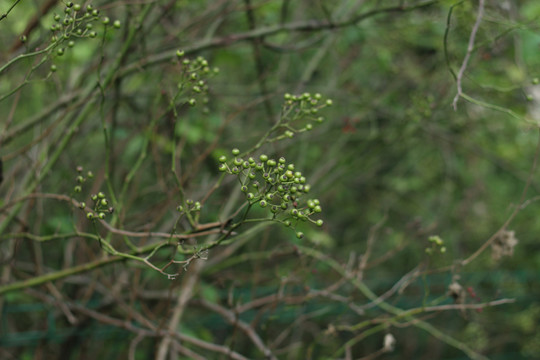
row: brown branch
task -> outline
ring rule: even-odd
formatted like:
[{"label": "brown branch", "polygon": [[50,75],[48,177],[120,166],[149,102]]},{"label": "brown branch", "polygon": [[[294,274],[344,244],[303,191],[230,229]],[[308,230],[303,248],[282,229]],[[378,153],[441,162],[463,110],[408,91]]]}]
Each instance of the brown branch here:
[{"label": "brown branch", "polygon": [[235,313],[217,304],[208,302],[208,301],[201,299],[197,302],[207,308],[221,315],[230,323],[241,329],[251,340],[256,347],[264,354],[266,359],[278,360],[277,359],[270,349],[267,347],[259,336],[250,325],[238,319]]},{"label": "brown branch", "polygon": [[456,78],[457,93],[453,100],[453,106],[454,110],[457,110],[457,103],[459,99],[463,94],[462,87],[462,79],[466,70],[469,60],[471,55],[474,50],[474,46],[476,35],[480,25],[484,12],[484,0],[479,0],[479,4],[477,16],[476,20],[470,35],[467,51],[459,71]]},{"label": "brown branch", "polygon": [[[285,32],[311,32],[343,28],[357,24],[362,21],[381,14],[398,13],[408,12],[430,6],[440,2],[440,0],[430,0],[411,5],[402,5],[385,7],[365,12],[340,22],[331,22],[327,20],[311,20],[294,22],[272,26],[262,27],[245,32],[227,35],[213,39],[196,41],[195,45],[189,46],[183,49],[186,54],[193,54],[208,49],[232,45],[232,44],[244,41],[249,41],[258,38],[270,36]],[[136,72],[148,67],[167,61],[175,57],[176,49],[150,56],[139,60],[127,66],[119,71],[119,76],[125,76],[131,73]]]}]

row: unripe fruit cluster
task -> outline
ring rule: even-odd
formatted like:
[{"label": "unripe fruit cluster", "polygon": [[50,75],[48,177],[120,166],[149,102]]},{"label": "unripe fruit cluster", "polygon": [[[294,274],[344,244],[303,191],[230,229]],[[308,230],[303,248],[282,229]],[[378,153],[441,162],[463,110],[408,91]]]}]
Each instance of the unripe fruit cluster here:
[{"label": "unripe fruit cluster", "polygon": [[102,220],[105,219],[108,214],[112,214],[114,212],[114,208],[110,204],[108,200],[103,192],[98,192],[100,193],[91,195],[91,198],[94,203],[93,211],[87,213],[87,219],[93,219],[97,218]]},{"label": "unripe fruit cluster", "polygon": [[[100,21],[105,26],[111,26],[111,20],[107,17],[100,18],[99,14],[99,10],[93,8],[92,5],[87,5],[84,9],[79,3],[67,2],[62,15],[56,13],[53,18],[54,22],[49,29],[53,32],[52,42],[57,44],[54,47],[59,46],[56,50],[56,55],[60,57],[64,55],[66,48],[60,46],[63,42],[67,41],[67,47],[71,49],[75,44],[74,38],[96,38],[98,34],[94,29],[94,23]],[[121,28],[121,23],[118,19],[112,22],[112,26],[116,29]],[[53,69],[51,65],[51,72],[55,72],[56,68]]]},{"label": "unripe fruit cluster", "polygon": [[[333,102],[331,99],[327,99],[318,93],[312,94],[307,92],[300,95],[292,95],[287,93],[283,96],[285,101],[282,110],[281,119],[282,127],[286,128],[286,130],[282,136],[283,137],[292,138],[296,132],[301,132],[313,130],[313,125],[322,123],[324,119],[319,113],[319,111],[327,107],[332,106]],[[301,119],[305,121],[299,128],[296,124]]]},{"label": "unripe fruit cluster", "polygon": [[[92,211],[88,211],[85,216],[89,219],[105,219],[106,215],[113,213],[114,209],[110,205],[109,201],[106,197],[104,193],[100,192],[96,194],[91,195],[91,199],[94,204]],[[84,170],[82,166],[78,166],[76,169],[77,171],[77,175],[75,179],[76,183],[73,190],[76,193],[82,193],[82,187],[88,179],[92,179],[94,177],[93,173],[89,171],[84,174]],[[86,208],[86,203],[83,201],[79,203],[79,208],[84,211]]]},{"label": "unripe fruit cluster", "polygon": [[[219,68],[210,68],[207,60],[200,56],[192,60],[185,58],[185,52],[177,49],[176,56],[182,68],[182,78],[178,85],[179,91],[188,90],[189,92],[189,97],[186,102],[191,106],[195,106],[197,103],[196,97],[200,95],[206,95],[208,91],[207,79],[219,72]],[[207,102],[205,97],[203,104]]]},{"label": "unripe fruit cluster", "polygon": [[194,201],[190,199],[187,199],[185,203],[187,205],[185,206],[180,205],[177,207],[177,211],[181,213],[188,212],[188,213],[193,212],[200,212],[200,211],[202,207],[201,203],[198,201]]},{"label": "unripe fruit cluster", "polygon": [[308,221],[319,226],[323,226],[323,220],[314,220],[310,217],[323,211],[318,199],[304,199],[310,190],[310,186],[301,172],[296,170],[294,163],[288,163],[284,157],[273,159],[263,153],[256,160],[254,157],[242,158],[238,149],[232,149],[233,160],[229,160],[225,155],[218,158],[220,171],[237,176],[241,185],[241,189],[250,205],[258,204],[261,208],[268,208],[273,215],[273,219],[281,222],[287,226],[294,226],[300,221]]}]

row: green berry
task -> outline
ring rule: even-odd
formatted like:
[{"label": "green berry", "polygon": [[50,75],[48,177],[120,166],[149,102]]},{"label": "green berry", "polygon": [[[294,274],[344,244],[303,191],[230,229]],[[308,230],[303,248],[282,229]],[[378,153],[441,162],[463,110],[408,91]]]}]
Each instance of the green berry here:
[{"label": "green berry", "polygon": [[327,107],[328,106],[332,106],[333,105],[333,101],[330,99],[329,98],[326,102]]},{"label": "green berry", "polygon": [[264,154],[261,154],[259,158],[261,162],[264,162],[268,161],[268,156]]},{"label": "green berry", "polygon": [[265,200],[261,200],[259,203],[259,205],[263,208],[265,208],[267,206],[267,202]]},{"label": "green berry", "polygon": [[91,38],[95,38],[97,35],[98,34],[94,31],[92,31],[89,33],[89,37]]},{"label": "green berry", "polygon": [[248,200],[252,200],[254,198],[254,194],[252,193],[248,193],[246,196]]},{"label": "green berry", "polygon": [[182,50],[181,52],[181,50],[177,50],[176,52],[176,56],[179,58],[183,57],[185,54],[186,53]]},{"label": "green berry", "polygon": [[81,5],[79,4],[75,4],[74,3],[73,8],[75,11],[80,11],[81,7]]},{"label": "green berry", "polygon": [[323,211],[322,210],[321,206],[317,205],[316,205],[313,210],[315,213],[319,213]]},{"label": "green berry", "polygon": [[100,212],[98,216],[100,219],[105,219],[106,215],[104,212]]},{"label": "green berry", "polygon": [[80,209],[84,209],[86,207],[86,203],[85,202],[81,202],[80,204],[79,202],[79,207]]},{"label": "green berry", "polygon": [[94,216],[92,212],[88,212],[86,215],[87,218],[89,219],[93,219]]},{"label": "green berry", "polygon": [[110,19],[109,17],[105,17],[102,19],[102,22],[104,25],[108,25],[110,23]]},{"label": "green berry", "polygon": [[64,48],[60,48],[58,49],[57,50],[57,55],[60,56],[64,55],[65,50]]},{"label": "green berry", "polygon": [[297,231],[296,236],[298,239],[302,239],[304,237],[304,233],[300,232],[298,232]]},{"label": "green berry", "polygon": [[51,64],[50,71],[52,72],[56,72],[57,70],[57,66],[53,64],[52,66]]},{"label": "green berry", "polygon": [[322,226],[324,222],[322,221],[324,220],[320,220],[320,219],[316,221],[316,225],[320,227]]},{"label": "green berry", "polygon": [[196,104],[196,99],[192,98],[188,100],[188,102],[190,106],[195,106]]},{"label": "green berry", "polygon": [[218,168],[219,171],[223,172],[227,170],[227,166],[224,164],[220,164]]},{"label": "green berry", "polygon": [[83,190],[82,189],[81,186],[78,185],[74,187],[74,192],[79,193]]},{"label": "green berry", "polygon": [[103,206],[107,206],[108,204],[108,203],[107,199],[102,199],[100,202],[101,205]]},{"label": "green berry", "polygon": [[235,147],[232,151],[232,153],[234,156],[238,156],[240,154],[240,150],[236,148]]},{"label": "green berry", "polygon": [[100,199],[104,199],[105,198],[105,194],[103,192],[99,192],[97,195]]},{"label": "green berry", "polygon": [[223,155],[219,157],[218,161],[221,163],[225,163],[227,161],[227,157]]},{"label": "green berry", "polygon": [[121,27],[121,22],[119,20],[115,20],[113,24],[113,27],[116,29],[120,29]]}]

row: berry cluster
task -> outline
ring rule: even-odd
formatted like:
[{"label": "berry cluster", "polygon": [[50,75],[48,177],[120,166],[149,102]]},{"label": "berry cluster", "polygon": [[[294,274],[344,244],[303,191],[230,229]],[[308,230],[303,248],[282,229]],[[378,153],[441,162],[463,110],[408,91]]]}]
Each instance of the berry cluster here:
[{"label": "berry cluster", "polygon": [[[295,228],[298,221],[308,221],[319,226],[323,226],[323,220],[315,220],[310,217],[321,212],[322,208],[318,199],[312,199],[302,202],[303,198],[310,190],[310,185],[306,183],[306,179],[301,172],[297,171],[293,163],[288,163],[283,156],[277,160],[269,158],[266,154],[260,155],[258,161],[251,157],[244,159],[240,157],[239,149],[233,149],[231,154],[235,157],[230,162],[225,155],[219,158],[219,170],[238,177],[242,190],[250,206],[258,204],[261,208],[268,208],[272,214],[272,219],[282,223],[286,226]],[[304,233],[296,232],[297,237],[302,238]]]},{"label": "berry cluster", "polygon": [[[281,114],[280,127],[285,128],[284,133],[276,138],[275,140],[294,137],[294,134],[312,130],[314,124],[319,124],[324,121],[324,117],[320,116],[319,111],[327,107],[332,106],[333,102],[331,99],[325,99],[320,93],[312,94],[306,92],[301,95],[284,94],[284,101]],[[303,120],[302,125],[298,126],[299,120]]]},{"label": "berry cluster", "polygon": [[445,253],[448,249],[444,246],[444,242],[439,236],[435,235],[436,236],[430,236],[427,240],[431,243],[431,247],[426,247],[425,251],[428,255],[432,255],[436,252]]},{"label": "berry cluster", "polygon": [[[189,97],[186,102],[191,106],[195,106],[197,103],[196,96],[201,95],[206,95],[208,91],[207,79],[211,76],[216,75],[220,70],[216,67],[212,69],[210,68],[207,60],[200,56],[193,60],[185,58],[185,52],[177,49],[176,56],[182,67],[182,79],[177,85],[180,94],[184,90],[189,90]],[[203,103],[207,103],[209,99],[205,96],[203,99]]]},{"label": "berry cluster", "polygon": [[[100,192],[96,194],[91,195],[91,199],[94,204],[91,211],[86,212],[86,217],[91,220],[98,218],[99,219],[105,219],[106,215],[114,213],[114,208],[110,204],[104,193]],[[73,190],[76,193],[82,193],[82,187],[88,179],[92,179],[94,175],[91,171],[87,171],[86,176],[83,175],[83,170],[82,166],[78,166],[77,171],[76,184]],[[84,211],[87,205],[83,200],[79,204],[79,208]]]},{"label": "berry cluster", "polygon": [[[57,56],[63,56],[66,50],[63,44],[66,43],[68,48],[74,47],[75,43],[74,39],[79,38],[96,38],[98,34],[94,29],[94,23],[101,21],[105,27],[112,25],[116,29],[121,28],[121,23],[118,19],[112,22],[108,17],[100,17],[99,10],[94,9],[92,5],[87,5],[84,9],[80,4],[76,4],[72,2],[68,2],[65,7],[63,15],[55,14],[53,18],[55,22],[51,25],[50,29],[52,33],[52,42],[55,46]],[[51,72],[57,71],[56,65],[51,65]]]}]

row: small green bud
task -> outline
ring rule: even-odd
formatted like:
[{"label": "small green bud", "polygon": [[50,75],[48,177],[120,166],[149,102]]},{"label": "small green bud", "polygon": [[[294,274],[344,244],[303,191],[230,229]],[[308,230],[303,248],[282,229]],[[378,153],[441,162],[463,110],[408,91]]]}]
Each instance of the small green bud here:
[{"label": "small green bud", "polygon": [[196,104],[196,99],[192,98],[188,100],[188,102],[190,106],[195,106]]},{"label": "small green bud", "polygon": [[80,209],[84,209],[86,207],[86,203],[85,202],[81,202],[80,204],[79,202],[79,207]]},{"label": "small green bud", "polygon": [[219,171],[223,172],[227,170],[227,166],[224,164],[220,164],[218,168]]},{"label": "small green bud", "polygon": [[298,239],[302,239],[304,237],[304,233],[300,232],[298,232],[297,231],[296,236]]},{"label": "small green bud", "polygon": [[50,68],[51,73],[52,72],[56,72],[57,70],[57,66],[53,64],[52,64]]},{"label": "small green bud", "polygon": [[100,219],[105,219],[106,215],[104,212],[100,212],[98,216]]},{"label": "small green bud", "polygon": [[83,190],[82,189],[81,186],[78,185],[74,187],[74,192],[79,193]]},{"label": "small green bud", "polygon": [[99,192],[97,195],[100,199],[104,199],[105,198],[105,194],[103,192]]},{"label": "small green bud", "polygon": [[259,205],[263,208],[265,208],[267,206],[267,202],[265,200],[261,200],[259,203]]},{"label": "small green bud", "polygon": [[234,148],[233,150],[232,148],[232,153],[234,156],[238,156],[240,154],[240,150],[236,148]]},{"label": "small green bud", "polygon": [[329,98],[326,102],[327,107],[328,106],[332,106],[333,105],[333,101],[330,99]]},{"label": "small green bud", "polygon": [[73,8],[75,11],[80,11],[81,7],[81,5],[79,4],[75,4],[74,3]]},{"label": "small green bud", "polygon": [[261,162],[265,162],[268,161],[268,156],[264,154],[261,154],[259,158]]},{"label": "small green bud", "polygon": [[92,196],[91,194],[91,198],[93,201],[97,201],[98,197],[97,195],[93,194]]},{"label": "small green bud", "polygon": [[532,79],[532,83],[535,85],[539,84],[540,82],[539,78],[536,77]]},{"label": "small green bud", "polygon": [[97,35],[98,34],[94,31],[92,31],[89,33],[89,37],[91,38],[95,38]]},{"label": "small green bud", "polygon": [[103,206],[107,206],[108,204],[108,203],[107,199],[102,199],[100,202],[101,205]]},{"label": "small green bud", "polygon": [[322,226],[324,222],[322,221],[324,220],[320,220],[320,219],[316,221],[316,225],[320,227]]},{"label": "small green bud", "polygon": [[87,219],[93,219],[94,217],[93,213],[92,212],[88,212],[86,215]]},{"label": "small green bud", "polygon": [[181,52],[181,50],[177,50],[176,52],[176,56],[179,58],[183,57],[185,54],[186,53],[182,50]]},{"label": "small green bud", "polygon": [[102,22],[104,25],[108,25],[110,23],[110,19],[109,17],[105,17],[102,19]]},{"label": "small green bud", "polygon": [[120,29],[121,27],[121,22],[119,20],[115,20],[113,24],[113,27],[116,29]]},{"label": "small green bud", "polygon": [[60,48],[58,49],[57,50],[57,55],[60,56],[64,55],[65,50],[64,48]]}]

